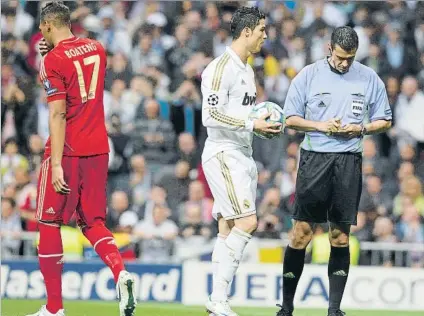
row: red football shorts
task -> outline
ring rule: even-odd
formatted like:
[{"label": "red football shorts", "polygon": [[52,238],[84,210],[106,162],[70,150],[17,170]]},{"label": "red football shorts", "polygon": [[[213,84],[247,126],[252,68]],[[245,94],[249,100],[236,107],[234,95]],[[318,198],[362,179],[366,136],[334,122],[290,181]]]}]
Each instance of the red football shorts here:
[{"label": "red football shorts", "polygon": [[77,222],[80,226],[91,225],[97,220],[105,221],[107,201],[106,191],[108,168],[108,154],[101,155],[85,157],[75,157],[63,156],[62,161],[62,166],[64,173],[64,179],[71,191],[68,195],[63,195],[56,192],[52,184],[51,166],[50,157],[46,157],[42,163],[38,182],[37,205],[37,220],[67,224],[76,211]]}]

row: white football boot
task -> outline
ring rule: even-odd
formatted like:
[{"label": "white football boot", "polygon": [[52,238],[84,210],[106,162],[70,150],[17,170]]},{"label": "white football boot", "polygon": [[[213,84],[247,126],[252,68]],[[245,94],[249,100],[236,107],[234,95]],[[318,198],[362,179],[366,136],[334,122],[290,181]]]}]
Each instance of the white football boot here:
[{"label": "white football boot", "polygon": [[231,310],[231,308],[229,305],[228,301],[221,302],[217,302],[211,301],[210,295],[205,305],[205,306],[210,316],[238,316],[238,314]]},{"label": "white football boot", "polygon": [[46,305],[43,305],[39,311],[34,314],[26,315],[29,316],[65,316],[65,314],[64,309],[60,309],[57,313],[53,314],[49,312],[46,308]]},{"label": "white football boot", "polygon": [[119,301],[120,316],[135,316],[135,310],[137,303],[135,295],[134,282],[134,278],[129,272],[124,270],[120,272],[118,280],[116,287],[117,294]]}]

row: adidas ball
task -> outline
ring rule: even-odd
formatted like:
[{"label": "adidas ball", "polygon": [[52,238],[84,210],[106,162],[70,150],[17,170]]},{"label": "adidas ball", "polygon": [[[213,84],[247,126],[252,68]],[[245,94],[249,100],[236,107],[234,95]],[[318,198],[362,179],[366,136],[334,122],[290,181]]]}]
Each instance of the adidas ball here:
[{"label": "adidas ball", "polygon": [[[284,130],[285,121],[285,117],[282,108],[278,105],[272,102],[266,101],[254,106],[249,116],[249,119],[254,120],[259,118],[263,116],[268,113],[272,115],[265,121],[270,122],[281,123]],[[255,135],[263,139],[270,139],[280,135],[278,134],[265,134],[254,132]]]}]

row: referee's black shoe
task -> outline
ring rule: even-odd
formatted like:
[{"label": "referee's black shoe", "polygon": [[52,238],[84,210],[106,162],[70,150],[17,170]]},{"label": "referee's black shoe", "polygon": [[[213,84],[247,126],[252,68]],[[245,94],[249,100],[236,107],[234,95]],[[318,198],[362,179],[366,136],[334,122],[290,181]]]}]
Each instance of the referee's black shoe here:
[{"label": "referee's black shoe", "polygon": [[277,304],[277,306],[281,308],[277,313],[276,316],[293,316],[293,312],[291,309],[291,311],[287,309],[286,309],[281,305]]},{"label": "referee's black shoe", "polygon": [[330,312],[329,311],[328,316],[345,316],[346,314],[346,313],[342,311],[339,309],[340,310]]}]

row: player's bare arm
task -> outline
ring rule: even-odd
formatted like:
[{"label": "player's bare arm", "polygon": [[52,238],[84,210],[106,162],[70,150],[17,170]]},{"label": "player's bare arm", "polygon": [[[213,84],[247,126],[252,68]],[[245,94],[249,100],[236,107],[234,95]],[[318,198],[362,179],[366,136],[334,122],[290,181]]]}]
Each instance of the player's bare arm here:
[{"label": "player's bare arm", "polygon": [[70,190],[67,184],[64,179],[64,175],[62,165],[62,159],[65,142],[66,118],[66,101],[67,100],[63,99],[48,102],[49,108],[49,131],[51,139],[51,153],[52,175],[52,183],[54,187],[56,192],[62,194],[69,194]]}]

